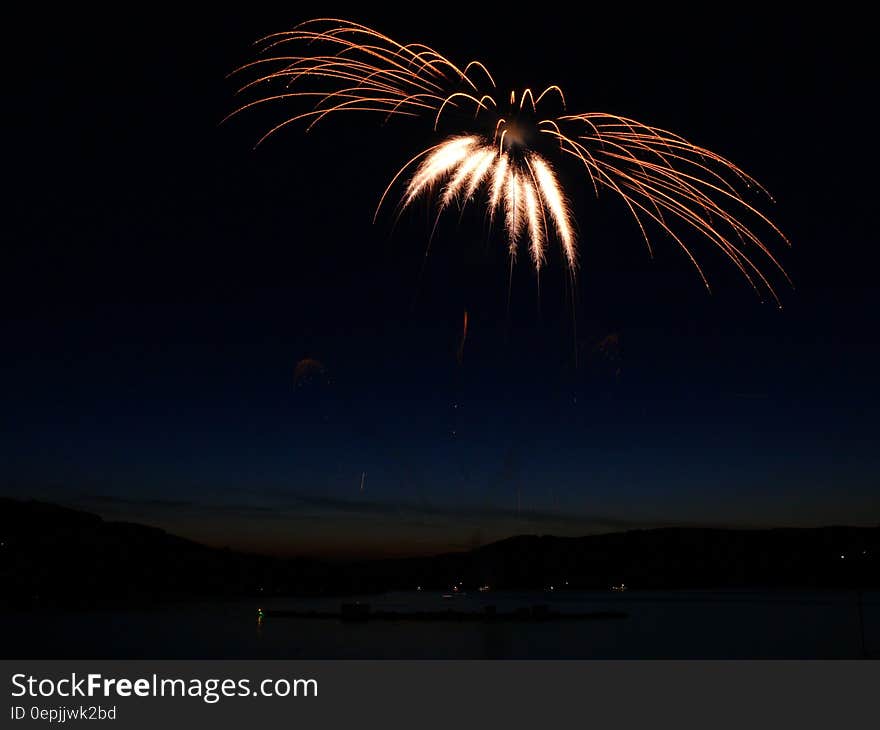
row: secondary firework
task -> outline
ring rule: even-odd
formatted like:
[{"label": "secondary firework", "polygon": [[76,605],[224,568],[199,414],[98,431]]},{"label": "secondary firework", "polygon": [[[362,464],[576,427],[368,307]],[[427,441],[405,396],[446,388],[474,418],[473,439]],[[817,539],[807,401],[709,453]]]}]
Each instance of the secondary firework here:
[{"label": "secondary firework", "polygon": [[348,112],[429,119],[435,134],[453,124],[456,130],[408,160],[381,195],[377,214],[395,186],[402,189],[399,206],[402,211],[424,196],[435,201],[437,220],[445,210],[475,200],[484,205],[490,221],[504,228],[511,265],[524,248],[537,272],[547,260],[550,240],[558,241],[566,267],[574,277],[578,263],[576,228],[569,199],[556,168],[570,159],[585,174],[597,197],[603,189],[618,197],[632,215],[651,256],[653,252],[651,233],[659,230],[684,252],[708,289],[710,284],[694,250],[700,240],[713,246],[726,256],[761,297],[766,293],[779,303],[775,288],[764,271],[768,262],[788,281],[788,277],[766,240],[773,237],[789,243],[776,225],[749,200],[753,191],[770,198],[758,182],[729,160],[674,133],[617,114],[602,112],[569,114],[563,90],[554,84],[536,93],[529,88],[500,93],[487,66],[477,59],[460,66],[425,44],[402,44],[375,30],[351,21],[324,18],[304,22],[291,30],[267,36],[257,43],[259,56],[233,73],[248,76],[239,93],[255,95],[229,116],[263,105],[290,102],[304,103],[266,132],[259,142],[298,121],[310,128],[330,116]]}]

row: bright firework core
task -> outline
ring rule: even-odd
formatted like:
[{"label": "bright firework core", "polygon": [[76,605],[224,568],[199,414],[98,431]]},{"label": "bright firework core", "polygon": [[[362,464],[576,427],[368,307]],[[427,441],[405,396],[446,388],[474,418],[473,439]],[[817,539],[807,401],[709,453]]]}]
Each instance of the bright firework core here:
[{"label": "bright firework core", "polygon": [[576,248],[568,206],[553,169],[543,157],[526,149],[511,149],[503,130],[497,141],[477,136],[454,136],[427,151],[406,189],[403,200],[404,208],[421,195],[439,189],[438,215],[456,199],[462,205],[479,193],[487,198],[490,220],[503,217],[508,238],[509,254],[515,258],[520,240],[527,240],[532,263],[539,271],[545,259],[550,221],[561,244],[569,267],[573,269],[576,264]]}]

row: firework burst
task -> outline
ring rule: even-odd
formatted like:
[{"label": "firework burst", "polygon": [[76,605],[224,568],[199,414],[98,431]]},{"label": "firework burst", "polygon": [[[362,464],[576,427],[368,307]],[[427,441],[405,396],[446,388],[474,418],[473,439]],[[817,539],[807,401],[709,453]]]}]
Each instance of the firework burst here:
[{"label": "firework burst", "polygon": [[[761,235],[787,240],[780,230],[744,196],[747,190],[767,191],[734,163],[671,132],[611,113],[568,114],[562,89],[553,85],[536,94],[531,90],[511,91],[502,110],[493,76],[482,62],[474,60],[461,67],[425,44],[401,44],[362,24],[336,19],[316,19],[258,41],[260,56],[233,73],[253,76],[239,91],[256,95],[229,116],[265,104],[295,100],[313,102],[308,108],[285,118],[262,137],[260,142],[287,126],[302,121],[310,128],[328,116],[348,112],[372,112],[388,119],[396,116],[429,117],[435,132],[451,113],[466,114],[470,124],[483,130],[469,135],[461,130],[411,158],[394,177],[380,199],[379,209],[395,185],[404,186],[400,206],[402,210],[424,195],[435,198],[438,218],[447,207],[477,199],[485,203],[490,221],[503,222],[512,263],[523,246],[538,272],[548,257],[548,240],[558,240],[567,267],[574,275],[578,259],[575,226],[567,196],[551,161],[537,150],[542,140],[559,162],[569,159],[584,171],[597,195],[604,189],[620,197],[632,215],[652,256],[651,230],[661,230],[687,255],[708,290],[708,280],[692,249],[695,241],[684,233],[689,230],[724,253],[759,295],[768,294],[779,304],[777,293],[758,261],[770,262],[788,281],[788,276]],[[558,112],[553,117],[541,110],[552,103]]]}]

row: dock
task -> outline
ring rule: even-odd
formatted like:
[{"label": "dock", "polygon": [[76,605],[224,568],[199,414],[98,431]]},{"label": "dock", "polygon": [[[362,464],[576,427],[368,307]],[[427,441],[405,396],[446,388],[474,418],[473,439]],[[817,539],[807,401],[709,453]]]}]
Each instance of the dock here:
[{"label": "dock", "polygon": [[620,611],[563,612],[553,610],[545,605],[537,605],[522,607],[509,611],[499,612],[495,606],[486,606],[480,611],[466,611],[451,609],[429,611],[425,610],[407,611],[385,610],[372,610],[369,604],[342,604],[339,611],[323,611],[294,609],[288,610],[267,610],[262,613],[267,618],[289,618],[334,620],[350,622],[383,621],[436,621],[459,622],[537,622],[560,621],[614,620],[628,618],[628,613]]}]

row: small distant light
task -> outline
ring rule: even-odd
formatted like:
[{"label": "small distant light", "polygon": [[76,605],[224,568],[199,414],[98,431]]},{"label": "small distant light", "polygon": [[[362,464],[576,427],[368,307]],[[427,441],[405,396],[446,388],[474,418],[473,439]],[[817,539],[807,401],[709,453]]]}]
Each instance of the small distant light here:
[{"label": "small distant light", "polygon": [[845,554],[840,554],[840,558],[841,560],[845,559]]}]

